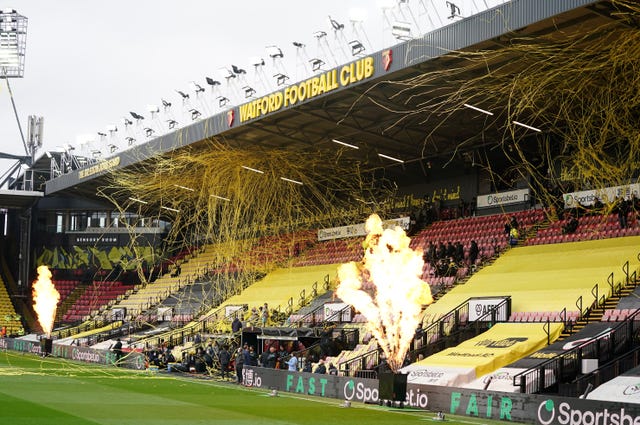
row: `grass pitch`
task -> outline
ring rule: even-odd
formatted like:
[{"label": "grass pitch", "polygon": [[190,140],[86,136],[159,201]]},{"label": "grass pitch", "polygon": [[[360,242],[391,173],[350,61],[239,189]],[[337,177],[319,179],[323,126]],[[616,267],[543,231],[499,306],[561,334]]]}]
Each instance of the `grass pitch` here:
[{"label": "grass pitch", "polygon": [[[84,364],[56,358],[42,358],[29,354],[0,351],[0,424],[14,425],[31,424],[43,425],[54,424],[76,425],[85,424],[143,425],[212,424],[237,424],[258,425],[265,424],[338,425],[371,424],[390,425],[419,424],[434,422],[432,412],[406,409],[392,409],[355,403],[349,408],[340,408],[343,401],[283,393],[276,397],[269,397],[267,390],[244,388],[228,382],[220,382],[210,379],[196,379],[161,373],[157,374]],[[499,422],[447,416],[446,424],[495,424]]]}]

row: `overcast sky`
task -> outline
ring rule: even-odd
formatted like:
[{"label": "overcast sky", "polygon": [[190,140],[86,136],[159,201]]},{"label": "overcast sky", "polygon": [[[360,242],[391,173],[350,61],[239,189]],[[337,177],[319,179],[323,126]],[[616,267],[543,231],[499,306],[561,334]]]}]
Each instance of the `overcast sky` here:
[{"label": "overcast sky", "polygon": [[[326,31],[328,44],[337,62],[346,62],[346,41],[360,39],[370,53],[397,43],[391,33],[389,22],[406,21],[417,31],[426,32],[434,25],[448,24],[450,12],[446,0],[412,0],[407,2],[364,0],[328,0],[316,1],[284,0],[254,1],[156,0],[111,0],[107,2],[92,0],[15,0],[0,4],[1,9],[12,8],[29,19],[24,79],[10,79],[19,116],[26,136],[27,115],[44,116],[44,146],[37,156],[68,143],[76,146],[84,139],[96,139],[88,145],[105,146],[113,136],[99,137],[98,132],[106,133],[109,125],[118,125],[119,137],[123,139],[122,118],[135,111],[148,117],[147,104],[161,105],[161,98],[170,101],[175,114],[181,114],[182,102],[176,90],[191,94],[189,107],[217,112],[215,96],[236,89],[225,86],[219,68],[235,65],[246,70],[245,83],[257,88],[259,96],[266,84],[273,84],[273,74],[282,69],[294,81],[309,77],[304,67],[310,58],[321,57],[330,69],[333,61],[325,44],[320,45],[314,36],[316,31]],[[0,151],[21,155],[24,151],[5,82],[0,80]],[[464,17],[503,0],[454,0]],[[270,45],[278,45],[284,53],[283,61],[275,66],[264,49]],[[265,80],[258,80],[250,57],[265,58]],[[205,80],[206,75],[223,82],[219,94],[212,94]],[[346,25],[341,35],[336,36],[328,20],[329,15],[337,22]],[[208,89],[199,99],[195,97],[191,80]],[[364,23],[354,27],[349,18],[357,16],[364,19]],[[12,162],[0,161],[0,172],[4,171]],[[293,46],[294,41],[306,44],[302,51]],[[392,7],[384,19],[382,6]]]}]

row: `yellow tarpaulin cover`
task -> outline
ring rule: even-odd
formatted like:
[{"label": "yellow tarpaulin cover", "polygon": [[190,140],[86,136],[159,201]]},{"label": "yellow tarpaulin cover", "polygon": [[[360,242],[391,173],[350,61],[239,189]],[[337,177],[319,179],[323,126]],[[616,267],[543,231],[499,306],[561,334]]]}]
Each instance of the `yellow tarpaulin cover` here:
[{"label": "yellow tarpaulin cover", "polygon": [[426,309],[425,315],[429,317],[437,317],[448,312],[471,297],[503,296],[511,295],[513,312],[560,311],[565,308],[569,311],[577,310],[576,301],[581,296],[585,306],[595,300],[591,290],[597,283],[599,297],[611,293],[607,279],[613,271],[615,282],[625,279],[622,266],[626,261],[630,262],[630,274],[638,268],[637,256],[640,237],[625,237],[600,240],[558,244],[517,247],[500,256],[495,263],[474,274],[464,285],[458,285],[436,302]]},{"label": "yellow tarpaulin cover", "polygon": [[[489,330],[478,336],[453,347],[432,355],[416,364],[427,368],[436,366],[456,368],[467,367],[475,367],[476,376],[481,376],[490,373],[540,349],[547,345],[547,335],[544,329],[545,323],[500,323],[495,325]],[[562,324],[552,323],[550,327],[550,342],[554,342],[560,334],[562,329]]]}]

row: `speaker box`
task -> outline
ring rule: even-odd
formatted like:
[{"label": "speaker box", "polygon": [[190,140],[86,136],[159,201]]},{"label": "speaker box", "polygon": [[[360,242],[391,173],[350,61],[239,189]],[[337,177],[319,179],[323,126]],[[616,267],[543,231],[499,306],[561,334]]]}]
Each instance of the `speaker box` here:
[{"label": "speaker box", "polygon": [[407,374],[395,374],[390,372],[387,372],[379,374],[379,397],[381,400],[400,401],[405,401],[406,397],[407,381]]},{"label": "speaker box", "polygon": [[52,339],[50,338],[43,338],[41,339],[40,340],[40,345],[41,353],[44,357],[45,356],[51,355],[52,349]]}]

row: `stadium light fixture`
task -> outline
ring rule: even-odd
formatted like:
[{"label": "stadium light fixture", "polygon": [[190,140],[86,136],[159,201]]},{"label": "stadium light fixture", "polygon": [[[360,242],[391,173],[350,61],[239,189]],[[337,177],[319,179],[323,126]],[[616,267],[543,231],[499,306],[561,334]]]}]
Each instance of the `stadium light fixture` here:
[{"label": "stadium light fixture", "polygon": [[219,102],[219,107],[223,107],[228,104],[230,100],[227,97],[223,96],[218,96],[218,98],[217,98]]},{"label": "stadium light fixture", "polygon": [[132,137],[126,137],[125,139],[130,147],[132,145],[136,142],[136,139]]},{"label": "stadium light fixture", "polygon": [[144,116],[141,115],[135,112],[131,111],[130,110],[130,115],[135,119],[138,121],[143,120],[144,120]]},{"label": "stadium light fixture", "polygon": [[333,142],[352,149],[359,149],[359,147],[355,145],[354,145],[335,139],[330,140]]},{"label": "stadium light fixture", "polygon": [[176,91],[182,98],[184,103],[184,101],[186,101],[190,97],[188,93],[184,93],[184,92],[180,90],[176,90]]},{"label": "stadium light fixture", "polygon": [[196,96],[198,93],[202,93],[205,91],[204,87],[203,87],[194,81],[191,81],[191,86],[192,90],[196,93]]},{"label": "stadium light fixture", "polygon": [[380,153],[378,153],[378,156],[383,158],[387,159],[400,163],[404,163],[405,161],[401,159],[400,159],[390,156]]},{"label": "stadium light fixture", "polygon": [[126,117],[123,117],[123,123],[125,126],[125,128],[128,126],[132,125],[133,123],[131,120]]},{"label": "stadium light fixture", "polygon": [[491,116],[495,115],[491,112],[472,105],[466,103],[462,105],[470,109],[486,114]]},{"label": "stadium light fixture", "polygon": [[244,86],[243,89],[245,94],[245,98],[249,98],[256,94],[256,90],[249,86]]},{"label": "stadium light fixture", "polygon": [[267,53],[272,59],[281,58],[284,56],[282,50],[277,46],[273,45],[271,46],[266,46],[266,51]]},{"label": "stadium light fixture", "polygon": [[451,14],[448,18],[449,19],[453,19],[457,17],[462,17],[460,8],[455,4],[453,2],[447,1],[446,2],[446,6],[450,8]]},{"label": "stadium light fixture", "polygon": [[237,75],[241,75],[246,74],[246,70],[238,67],[235,65],[231,65],[233,73]]},{"label": "stadium light fixture", "polygon": [[358,40],[353,40],[348,43],[351,49],[352,55],[352,56],[356,56],[360,54],[365,51],[365,46]]},{"label": "stadium light fixture", "polygon": [[178,124],[179,123],[175,120],[171,119],[169,120],[167,120],[169,130],[175,128]]},{"label": "stadium light fixture", "polygon": [[241,168],[260,174],[264,174],[264,171],[246,166],[242,165]]},{"label": "stadium light fixture", "polygon": [[313,35],[314,37],[319,40],[323,38],[324,37],[326,37],[327,33],[324,31],[317,31],[313,33]]},{"label": "stadium light fixture", "polygon": [[407,22],[403,22],[397,21],[392,24],[392,34],[396,39],[401,40],[409,40],[413,38],[412,36],[411,25]]},{"label": "stadium light fixture", "polygon": [[148,127],[147,126],[144,130],[146,137],[152,137],[155,132],[152,128]]},{"label": "stadium light fixture", "polygon": [[231,200],[228,198],[224,197],[213,194],[211,194],[210,197],[217,199],[218,199],[229,202]]},{"label": "stadium light fixture", "polygon": [[513,124],[538,132],[542,132],[542,130],[532,126],[514,120],[513,123]]},{"label": "stadium light fixture", "polygon": [[194,121],[196,120],[202,115],[201,112],[195,109],[190,109],[189,112],[191,113],[191,117],[192,121]]},{"label": "stadium light fixture", "polygon": [[303,183],[299,181],[292,179],[291,179],[284,177],[280,177],[281,180],[289,182],[300,185],[303,185]]},{"label": "stadium light fixture", "polygon": [[259,57],[251,57],[250,60],[252,65],[257,68],[257,67],[264,66],[265,64],[265,62],[263,58]]},{"label": "stadium light fixture", "polygon": [[109,144],[108,146],[110,153],[113,153],[118,150],[118,146],[114,144]]},{"label": "stadium light fixture", "polygon": [[328,19],[331,26],[336,32],[344,29],[344,24],[340,23],[329,16],[328,15]]},{"label": "stadium light fixture", "polygon": [[317,71],[321,69],[321,68],[325,63],[322,59],[316,58],[314,58],[309,61],[312,67],[312,71]]},{"label": "stadium light fixture", "polygon": [[174,208],[163,206],[160,207],[160,208],[170,211],[178,213],[181,211],[179,210]]},{"label": "stadium light fixture", "polygon": [[286,84],[286,82],[289,78],[286,74],[280,73],[276,73],[278,74],[274,74],[274,77],[278,86],[281,86]]},{"label": "stadium light fixture", "polygon": [[162,104],[165,111],[165,112],[169,110],[171,108],[172,104],[172,103],[165,100],[166,99],[161,99]]},{"label": "stadium light fixture", "polygon": [[159,113],[159,106],[155,105],[147,105],[147,110],[151,115],[152,119],[154,118],[157,113]]},{"label": "stadium light fixture", "polygon": [[219,86],[221,85],[220,81],[215,80],[209,77],[205,77],[207,84],[209,84],[212,88],[212,90],[215,86]]},{"label": "stadium light fixture", "polygon": [[305,44],[301,42],[298,42],[295,41],[291,43],[295,46],[293,47],[300,48],[304,48],[305,46]]}]

